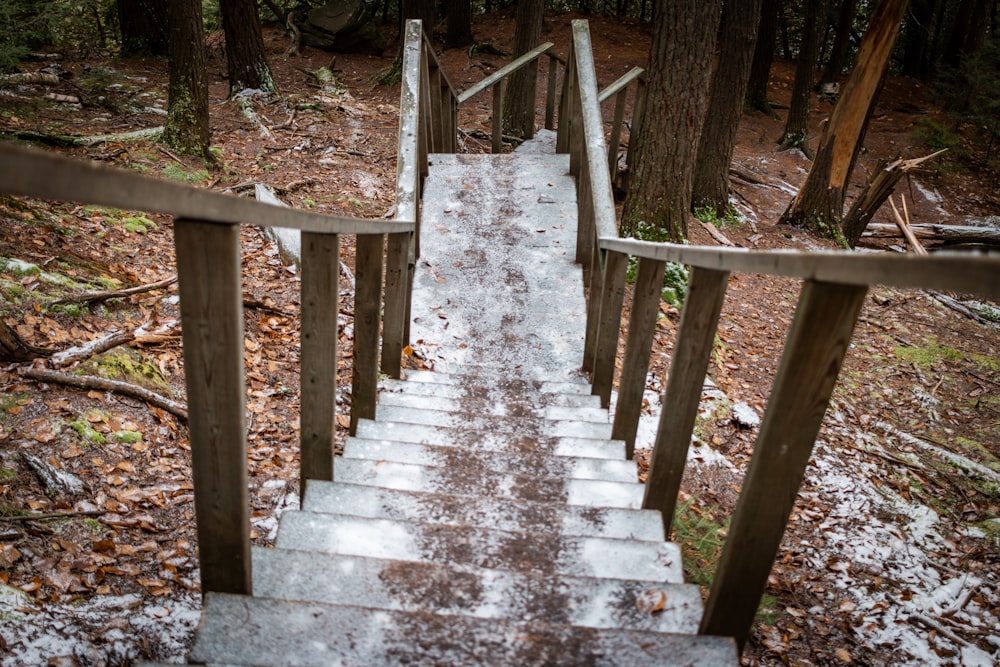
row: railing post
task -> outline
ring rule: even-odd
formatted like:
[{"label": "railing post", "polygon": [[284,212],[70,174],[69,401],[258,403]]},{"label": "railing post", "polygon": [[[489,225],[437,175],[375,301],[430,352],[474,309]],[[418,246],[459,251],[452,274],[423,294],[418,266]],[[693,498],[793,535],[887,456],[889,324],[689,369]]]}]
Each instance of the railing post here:
[{"label": "railing post", "polygon": [[304,498],[308,479],[333,480],[337,362],[339,273],[339,240],[338,235],[304,232],[301,235],[301,257],[300,428],[301,457],[300,470],[300,496]]},{"label": "railing post", "polygon": [[492,130],[492,153],[497,154],[502,152],[503,108],[503,97],[504,89],[503,80],[501,79],[494,84],[492,88],[493,119]]},{"label": "railing post", "polygon": [[[575,80],[575,56],[572,40],[569,47],[566,67],[564,74],[562,92],[560,98],[557,135],[556,153],[570,153],[570,138],[574,132],[573,125],[575,121],[573,117],[573,108],[578,94]],[[574,170],[573,174],[578,175]]]},{"label": "railing post", "polygon": [[641,257],[638,262],[623,362],[619,385],[619,394],[613,422],[612,438],[626,442],[626,458],[631,459],[634,453],[636,435],[641,409],[653,338],[655,332],[661,298],[665,262]]},{"label": "railing post", "polygon": [[552,130],[555,128],[555,93],[557,81],[557,72],[558,62],[553,54],[548,53],[548,65],[545,116],[545,129]]},{"label": "railing post", "polygon": [[406,342],[404,336],[407,329],[405,323],[408,317],[407,310],[407,297],[410,287],[408,280],[409,246],[412,238],[412,233],[388,234],[386,257],[385,298],[382,339],[382,351],[380,363],[381,372],[390,377],[398,379],[401,375],[401,355]]},{"label": "railing post", "polygon": [[699,633],[734,637],[741,650],[745,643],[797,494],[867,291],[867,286],[846,285],[808,280],[804,284],[742,490],[711,588]]},{"label": "railing post", "polygon": [[691,272],[687,296],[683,307],[666,389],[664,393],[658,430],[651,457],[643,508],[661,510],[665,533],[669,535],[705,375],[713,345],[718,320],[725,294],[728,276],[727,272],[694,267]]},{"label": "railing post", "polygon": [[591,293],[591,298],[599,303],[600,313],[597,325],[593,370],[592,393],[600,397],[602,407],[607,408],[610,404],[610,396],[612,391],[625,288],[626,273],[628,265],[628,256],[622,253],[606,250],[603,272],[602,290],[600,294]]},{"label": "railing post", "polygon": [[377,392],[380,315],[382,307],[382,294],[384,234],[358,234],[356,238],[356,278],[353,361],[352,370],[352,394],[350,434],[355,435],[359,419],[375,419]]},{"label": "railing post", "polygon": [[614,182],[617,169],[617,163],[621,133],[624,117],[625,108],[627,99],[628,87],[626,87],[617,93],[616,98],[614,116],[608,147],[608,166],[612,181]]},{"label": "railing post", "polygon": [[595,367],[598,334],[601,311],[601,296],[604,290],[604,273],[603,268],[606,252],[602,251],[597,244],[592,244],[592,256],[590,262],[592,269],[589,273],[589,281],[585,270],[584,275],[584,282],[588,287],[585,339],[582,371],[592,373]]},{"label": "railing post", "polygon": [[246,445],[242,294],[238,225],[175,219],[174,228],[183,337],[185,377],[189,411],[189,426],[202,592],[252,594]]}]

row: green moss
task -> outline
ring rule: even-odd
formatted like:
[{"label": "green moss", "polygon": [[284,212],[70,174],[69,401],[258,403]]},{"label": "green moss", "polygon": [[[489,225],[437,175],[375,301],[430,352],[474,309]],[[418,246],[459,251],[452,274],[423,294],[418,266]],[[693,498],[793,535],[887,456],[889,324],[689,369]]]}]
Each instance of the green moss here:
[{"label": "green moss", "polygon": [[63,313],[72,317],[80,317],[82,314],[82,307],[78,304],[74,304],[62,304],[50,307],[50,311]]},{"label": "green moss", "polygon": [[208,179],[209,175],[208,171],[204,169],[188,170],[181,166],[175,163],[170,163],[165,166],[162,171],[165,176],[170,179],[187,183],[197,183],[202,182]]},{"label": "green moss", "polygon": [[21,392],[16,393],[4,394],[0,399],[0,412],[7,413],[13,409],[22,405],[28,398],[28,394]]},{"label": "green moss", "polygon": [[951,347],[939,345],[933,337],[927,347],[897,345],[894,350],[896,357],[905,362],[914,364],[922,368],[927,368],[942,360],[961,361],[966,355]]},{"label": "green moss", "polygon": [[699,207],[694,210],[694,217],[704,223],[710,223],[719,228],[727,228],[742,227],[743,220],[738,211],[732,205],[727,205],[725,209],[721,214],[716,210],[714,206],[707,206]]},{"label": "green moss", "polygon": [[0,257],[0,272],[10,275],[16,278],[20,278],[28,276],[41,276],[42,270],[36,265],[13,258]]},{"label": "green moss", "polygon": [[91,531],[96,536],[104,535],[105,529],[104,525],[95,519],[87,517],[82,519],[81,523]]},{"label": "green moss", "polygon": [[172,395],[170,387],[159,368],[147,357],[139,351],[125,347],[119,347],[91,358],[80,365],[76,372],[82,375],[95,375],[109,379],[129,382],[166,395]]},{"label": "green moss", "polygon": [[126,230],[133,233],[146,234],[149,230],[158,228],[158,226],[151,220],[144,216],[140,215],[139,216],[127,217],[122,220],[122,223]]},{"label": "green moss", "polygon": [[85,443],[99,445],[107,443],[104,435],[94,429],[84,416],[81,416],[69,424],[69,425],[80,437]]},{"label": "green moss", "polygon": [[0,468],[0,480],[7,480],[16,477],[17,473],[13,470],[5,468]]},{"label": "green moss", "polygon": [[110,436],[115,442],[126,444],[131,444],[141,442],[143,437],[141,432],[125,430],[111,432]]}]

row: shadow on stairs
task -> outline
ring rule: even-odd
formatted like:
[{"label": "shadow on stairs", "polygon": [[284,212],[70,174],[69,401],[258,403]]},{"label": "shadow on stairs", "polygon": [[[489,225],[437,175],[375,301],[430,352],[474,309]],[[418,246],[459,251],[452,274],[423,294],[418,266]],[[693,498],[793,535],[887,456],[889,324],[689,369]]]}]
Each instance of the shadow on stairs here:
[{"label": "shadow on stairs", "polygon": [[703,608],[698,587],[684,584],[678,546],[665,541],[660,513],[641,509],[643,491],[633,462],[624,460],[624,443],[610,440],[609,417],[580,374],[585,309],[580,268],[573,263],[576,195],[566,156],[523,152],[504,155],[432,155],[424,192],[423,231],[413,297],[412,339],[429,368],[381,384],[377,421],[362,421],[335,464],[334,482],[309,481],[302,510],[282,515],[276,548],[253,550],[253,597],[209,593],[190,660],[195,663],[238,665],[738,665],[730,639],[696,635]]}]

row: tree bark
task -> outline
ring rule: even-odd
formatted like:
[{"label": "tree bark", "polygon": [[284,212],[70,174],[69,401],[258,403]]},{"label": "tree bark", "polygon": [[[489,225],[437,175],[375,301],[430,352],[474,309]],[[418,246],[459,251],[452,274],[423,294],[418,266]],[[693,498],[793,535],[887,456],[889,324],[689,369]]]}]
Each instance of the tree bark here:
[{"label": "tree bark", "polygon": [[838,23],[831,54],[820,83],[835,83],[843,71],[847,61],[847,55],[853,23],[857,7],[857,0],[842,0],[838,16]]},{"label": "tree bark", "polygon": [[168,30],[167,7],[169,3],[156,0],[117,0],[117,8],[121,38],[121,57],[144,56],[162,56],[168,54]]},{"label": "tree bark", "polygon": [[902,69],[904,75],[924,80],[928,77],[931,71],[932,45],[932,25],[938,0],[914,0],[911,4],[911,9],[909,17],[903,29],[903,37],[904,43]]},{"label": "tree bark", "polygon": [[840,227],[846,189],[886,70],[906,7],[908,0],[883,0],[874,13],[857,55],[855,65],[820,139],[817,155],[804,184],[782,217],[782,221],[797,224],[807,224],[820,233],[837,236],[843,232]]},{"label": "tree bark", "polygon": [[400,35],[404,34],[405,21],[409,19],[420,19],[423,23],[423,30],[428,37],[432,37],[436,21],[436,17],[435,4],[434,0],[401,0],[402,11],[400,18]]},{"label": "tree bark", "polygon": [[200,0],[173,0],[168,3],[170,28],[169,55],[168,114],[162,138],[163,143],[177,151],[198,155],[207,161],[211,161],[209,150],[210,136],[205,44],[202,19],[202,6]]},{"label": "tree bark", "polygon": [[758,110],[774,118],[774,113],[768,100],[767,91],[771,66],[774,58],[777,35],[777,16],[779,0],[763,0],[761,8],[753,60],[751,65],[746,97],[746,106],[748,110]]},{"label": "tree bark", "polygon": [[231,96],[244,90],[260,90],[268,94],[276,94],[278,90],[267,62],[257,4],[255,0],[221,0],[220,9],[226,41],[226,50]]},{"label": "tree bark", "polygon": [[634,148],[633,173],[629,180],[622,220],[622,232],[630,235],[638,232],[640,221],[673,241],[685,240],[690,212],[695,154],[701,134],[707,108],[710,81],[722,4],[721,0],[654,2],[653,35],[647,70],[649,78],[644,113],[632,144]]},{"label": "tree bark", "polygon": [[447,18],[447,29],[445,45],[450,48],[464,47],[474,43],[471,26],[472,8],[471,0],[447,0],[446,4]]},{"label": "tree bark", "polygon": [[[536,100],[537,61],[520,69],[512,74],[504,94],[503,125],[506,133],[527,139],[533,137]],[[514,58],[520,57],[538,45],[541,35],[544,7],[544,0],[519,0],[517,5],[514,44]]]},{"label": "tree bark", "polygon": [[756,42],[756,28],[759,22],[761,0],[727,0],[722,17],[721,47],[717,67],[713,76],[706,120],[698,146],[693,184],[692,199],[695,207],[710,206],[722,217],[728,208],[729,171]]},{"label": "tree bark", "polygon": [[826,0],[805,3],[805,10],[802,38],[799,50],[789,112],[784,131],[778,142],[782,150],[797,148],[802,150],[807,156],[812,157],[812,152],[808,145],[808,130],[812,92],[820,42],[819,35],[822,25],[821,19],[825,16]]}]

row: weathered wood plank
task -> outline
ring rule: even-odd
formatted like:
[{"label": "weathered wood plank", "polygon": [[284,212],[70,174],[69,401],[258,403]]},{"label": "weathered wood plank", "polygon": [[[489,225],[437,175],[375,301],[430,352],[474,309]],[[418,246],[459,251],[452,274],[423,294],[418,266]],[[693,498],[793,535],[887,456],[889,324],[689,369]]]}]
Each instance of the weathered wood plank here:
[{"label": "weathered wood plank", "polygon": [[643,508],[661,510],[666,534],[669,535],[705,375],[714,341],[715,333],[725,294],[728,276],[727,272],[695,268],[691,273],[686,300],[683,307],[666,389],[663,396],[658,432],[651,457]]},{"label": "weathered wood plank", "polygon": [[493,85],[492,108],[492,127],[491,144],[493,153],[497,154],[502,152],[502,139],[503,121],[502,114],[503,106],[504,84],[503,80],[499,80]]},{"label": "weathered wood plank", "polygon": [[457,95],[457,102],[461,104],[506,78],[515,71],[532,62],[552,48],[554,44],[550,42],[546,42],[516,59],[507,65]]},{"label": "weathered wood plank", "polygon": [[305,498],[307,479],[333,480],[335,431],[335,408],[337,364],[339,269],[339,236],[322,234],[302,233],[300,380],[300,440],[301,444],[300,497]]},{"label": "weathered wood plank", "polygon": [[598,99],[602,104],[613,96],[619,94],[622,90],[626,89],[631,82],[639,78],[644,72],[643,68],[639,67],[633,67],[630,71],[623,75],[617,80],[600,91]]},{"label": "weathered wood plank", "polygon": [[547,74],[547,83],[544,127],[548,130],[553,130],[555,127],[555,94],[557,82],[557,75],[558,61],[549,54]]},{"label": "weathered wood plank", "polygon": [[848,251],[805,252],[786,250],[754,251],[738,248],[701,247],[648,242],[631,239],[604,237],[599,240],[602,248],[665,261],[673,261],[704,268],[734,272],[749,272],[855,285],[880,285],[953,291],[1000,298],[1000,258],[982,254],[940,252],[927,256],[892,254],[877,255]]},{"label": "weathered wood plank", "polygon": [[192,467],[202,588],[202,592],[252,593],[249,530],[249,508],[246,451],[245,398],[241,272],[239,248],[239,227],[177,218],[174,224],[175,245],[178,269],[186,386],[188,398]]},{"label": "weathered wood plank", "polygon": [[400,220],[415,224],[417,220],[420,194],[419,184],[421,171],[419,145],[420,123],[420,70],[419,65],[422,43],[421,21],[409,20],[406,24],[406,30],[402,56],[403,61],[400,97],[400,115],[397,156],[396,207],[395,217]]},{"label": "weathered wood plank", "polygon": [[[587,309],[585,337],[582,370],[586,373],[593,373],[596,357],[598,330],[601,308],[601,301],[599,296],[603,291],[603,285],[604,273],[601,267],[603,263],[599,254],[603,252],[593,245],[592,250],[592,257],[589,263],[593,268],[589,273],[589,280],[585,277],[584,284],[588,286],[589,297],[586,304]],[[584,276],[587,272],[585,267]]]},{"label": "weathered wood plank", "polygon": [[412,234],[388,235],[386,255],[386,265],[382,347],[380,363],[381,372],[398,380],[401,375],[401,366],[402,350],[408,342],[404,336],[407,330],[406,323],[408,319],[408,297],[411,287],[409,280],[409,247],[412,241]]},{"label": "weathered wood plank", "polygon": [[627,98],[627,89],[622,89],[618,94],[616,99],[613,123],[609,138],[608,147],[608,166],[609,172],[613,177],[617,170],[617,165],[621,132],[624,120],[624,115]]},{"label": "weathered wood plank", "polygon": [[169,214],[179,217],[220,223],[237,224],[249,221],[262,227],[280,227],[326,233],[381,233],[410,230],[407,224],[394,221],[357,219],[340,216],[332,216],[285,207],[274,206],[247,199],[141,175],[137,173],[92,162],[60,156],[47,151],[5,144],[0,146],[0,192],[13,195],[29,196]]},{"label": "weathered wood plank", "polygon": [[626,272],[628,267],[628,256],[620,253],[606,253],[603,272],[604,276],[600,293],[591,292],[591,300],[598,300],[600,311],[597,325],[595,354],[593,366],[592,394],[601,397],[601,407],[608,408],[613,384],[625,289]]},{"label": "weathered wood plank", "polygon": [[745,643],[807,465],[866,293],[867,287],[805,281],[776,377],[753,455],[713,582],[699,634],[733,636],[741,648]]},{"label": "weathered wood plank", "polygon": [[633,457],[637,429],[641,411],[653,339],[660,308],[665,262],[640,257],[635,280],[622,369],[619,384],[619,394],[613,423],[612,438],[625,441],[627,460]]},{"label": "weathered wood plank", "polygon": [[384,238],[380,236],[357,236],[356,249],[356,280],[353,359],[352,374],[352,393],[350,435],[355,435],[359,419],[374,419],[376,411],[380,317],[382,306],[382,290]]},{"label": "weathered wood plank", "polygon": [[[564,72],[563,84],[560,97],[556,149],[556,153],[571,153],[570,139],[573,134],[573,118],[575,101],[577,97],[576,88],[575,60],[572,41],[569,46],[567,65]],[[575,176],[579,174],[574,169],[571,155],[571,165],[570,172]]]}]

